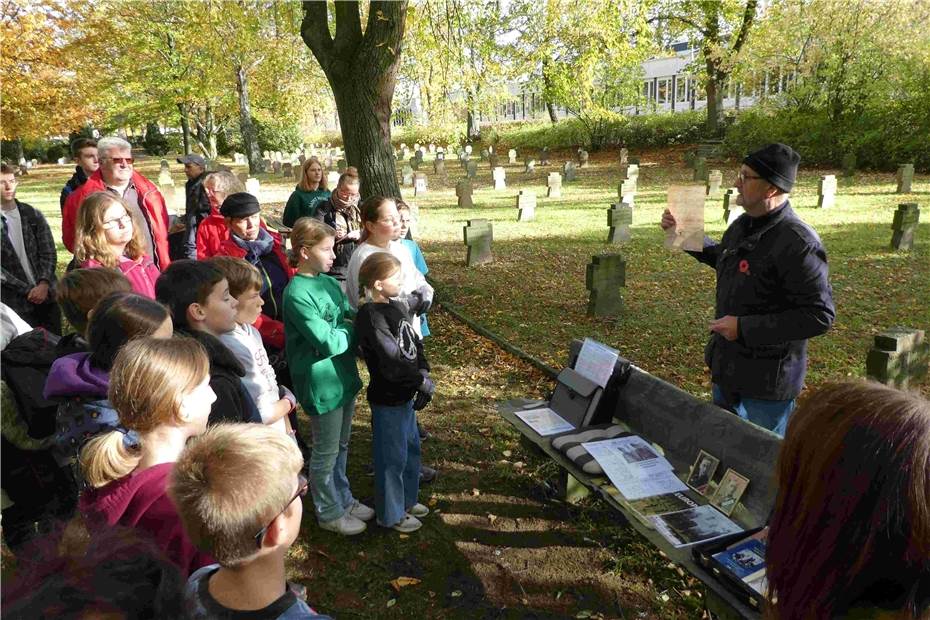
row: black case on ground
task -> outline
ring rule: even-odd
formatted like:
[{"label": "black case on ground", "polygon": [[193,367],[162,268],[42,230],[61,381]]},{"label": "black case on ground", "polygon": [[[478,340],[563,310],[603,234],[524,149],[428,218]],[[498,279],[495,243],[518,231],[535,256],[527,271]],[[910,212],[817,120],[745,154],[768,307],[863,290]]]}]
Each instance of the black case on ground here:
[{"label": "black case on ground", "polygon": [[757,610],[762,611],[765,603],[764,597],[750,587],[711,556],[732,545],[748,538],[764,528],[760,527],[741,532],[732,536],[710,542],[705,545],[698,545],[692,549],[692,557],[697,563],[712,575],[743,603]]}]

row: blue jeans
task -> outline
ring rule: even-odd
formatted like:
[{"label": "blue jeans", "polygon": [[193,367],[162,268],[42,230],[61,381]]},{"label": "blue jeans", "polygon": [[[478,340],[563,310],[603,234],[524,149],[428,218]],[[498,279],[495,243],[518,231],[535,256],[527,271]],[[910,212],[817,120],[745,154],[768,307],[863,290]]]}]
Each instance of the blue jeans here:
[{"label": "blue jeans", "polygon": [[375,496],[375,509],[378,522],[385,526],[393,526],[402,520],[406,511],[417,503],[419,484],[420,456],[420,440],[416,425],[416,419],[412,400],[402,405],[390,406],[371,404],[372,416]]},{"label": "blue jeans", "polygon": [[319,521],[331,521],[339,518],[351,507],[355,500],[351,492],[346,473],[347,455],[351,429],[351,423],[355,408],[355,398],[340,408],[318,415],[309,415],[312,435],[312,452],[308,469],[309,482],[316,515]]},{"label": "blue jeans", "polygon": [[729,397],[714,383],[712,387],[713,400],[716,405],[734,412],[742,418],[771,431],[783,437],[785,433],[787,422],[796,405],[796,399],[778,401],[749,398],[741,398],[738,394],[734,394]]}]

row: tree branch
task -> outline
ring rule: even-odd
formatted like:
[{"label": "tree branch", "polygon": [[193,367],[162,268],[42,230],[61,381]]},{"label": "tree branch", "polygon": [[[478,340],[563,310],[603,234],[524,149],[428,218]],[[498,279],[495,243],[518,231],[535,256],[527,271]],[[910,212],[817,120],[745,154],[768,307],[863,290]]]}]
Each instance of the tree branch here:
[{"label": "tree branch", "polygon": [[758,0],[748,0],[745,9],[740,29],[731,49],[734,54],[739,52],[747,38],[755,17]]},{"label": "tree branch", "polygon": [[707,30],[698,23],[691,19],[680,15],[672,14],[660,14],[646,21],[650,23],[663,19],[668,20],[674,20],[689,26],[699,32],[702,36],[706,36]]},{"label": "tree branch", "polygon": [[326,0],[303,0],[304,16],[301,23],[300,30],[301,38],[317,59],[325,73],[332,60],[333,40],[329,33],[327,4]]}]

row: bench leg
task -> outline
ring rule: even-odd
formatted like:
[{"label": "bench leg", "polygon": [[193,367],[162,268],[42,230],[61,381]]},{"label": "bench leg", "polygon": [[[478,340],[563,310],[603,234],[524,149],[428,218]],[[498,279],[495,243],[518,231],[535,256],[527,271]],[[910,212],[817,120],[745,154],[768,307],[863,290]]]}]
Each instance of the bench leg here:
[{"label": "bench leg", "polygon": [[557,481],[558,487],[558,498],[569,503],[577,503],[590,494],[590,490],[576,478],[564,470],[560,470]]}]

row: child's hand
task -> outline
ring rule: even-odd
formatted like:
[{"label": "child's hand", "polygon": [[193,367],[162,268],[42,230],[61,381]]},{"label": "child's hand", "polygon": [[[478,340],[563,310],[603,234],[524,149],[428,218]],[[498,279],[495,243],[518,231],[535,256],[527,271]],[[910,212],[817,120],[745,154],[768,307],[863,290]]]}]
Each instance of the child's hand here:
[{"label": "child's hand", "polygon": [[435,391],[435,384],[428,375],[429,374],[424,373],[423,381],[418,390],[414,399],[413,410],[418,411],[426,407],[430,402]]},{"label": "child's hand", "polygon": [[291,403],[291,410],[296,409],[297,403],[296,396],[286,387],[282,385],[279,385],[279,396],[281,399],[285,399]]}]

